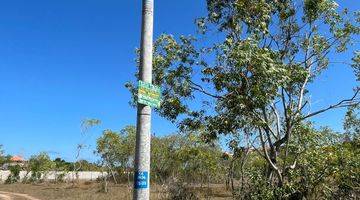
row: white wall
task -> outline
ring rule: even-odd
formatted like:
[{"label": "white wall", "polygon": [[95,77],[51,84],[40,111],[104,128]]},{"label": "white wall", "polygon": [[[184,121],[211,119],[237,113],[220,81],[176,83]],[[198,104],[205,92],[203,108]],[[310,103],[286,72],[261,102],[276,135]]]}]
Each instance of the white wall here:
[{"label": "white wall", "polygon": [[[46,174],[44,175],[45,174],[42,175],[45,180],[47,181],[51,181],[56,180],[56,176],[57,177],[60,175],[65,173],[63,180],[66,181],[71,181],[76,180],[76,173],[74,172],[63,172],[51,171]],[[97,180],[97,179],[102,177],[108,173],[97,172],[95,171],[85,171],[83,172],[78,172],[79,180],[84,181],[92,181]],[[8,177],[10,175],[10,171],[6,170],[5,171],[1,170],[0,171],[0,182],[4,182]],[[28,173],[25,171],[21,171],[20,174],[20,178],[22,181],[25,177],[29,178],[31,176],[31,172],[29,173]]]}]

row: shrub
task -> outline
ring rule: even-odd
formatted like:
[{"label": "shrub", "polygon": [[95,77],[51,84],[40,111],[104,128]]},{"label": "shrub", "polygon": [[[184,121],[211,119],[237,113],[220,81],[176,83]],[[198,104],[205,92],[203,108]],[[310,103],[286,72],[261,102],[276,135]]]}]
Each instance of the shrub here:
[{"label": "shrub", "polygon": [[168,189],[168,195],[169,193],[168,199],[171,200],[197,200],[199,199],[193,190],[192,190],[183,183],[178,182],[172,183]]},{"label": "shrub", "polygon": [[42,177],[45,177],[48,172],[49,171],[54,168],[55,164],[51,160],[48,154],[44,153],[42,153],[38,154],[40,155],[32,156],[29,161],[29,166],[28,166],[31,172],[30,182],[37,182],[42,180]]},{"label": "shrub", "polygon": [[18,165],[14,165],[16,166],[11,166],[9,167],[10,173],[10,174],[5,182],[7,184],[12,184],[20,181],[20,175],[21,167]]}]

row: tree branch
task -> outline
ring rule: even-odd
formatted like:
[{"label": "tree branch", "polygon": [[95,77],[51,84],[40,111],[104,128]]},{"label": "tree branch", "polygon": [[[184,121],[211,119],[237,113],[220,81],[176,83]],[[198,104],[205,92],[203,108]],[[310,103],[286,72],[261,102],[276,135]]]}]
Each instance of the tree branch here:
[{"label": "tree branch", "polygon": [[276,139],[279,139],[280,137],[280,119],[275,103],[271,105],[270,105],[275,115],[276,119],[276,125],[277,135]]},{"label": "tree branch", "polygon": [[208,96],[218,99],[223,98],[222,96],[215,95],[208,92],[200,85],[193,82],[194,81],[189,80],[190,83],[194,85],[195,86],[190,86],[192,89],[200,92]]},{"label": "tree branch", "polygon": [[346,99],[339,102],[335,104],[331,105],[328,107],[317,111],[309,114],[299,119],[298,121],[301,121],[314,116],[322,113],[332,109],[346,107],[359,104],[360,103],[360,99],[359,101],[356,101],[360,91],[358,88],[354,95],[350,99]]}]

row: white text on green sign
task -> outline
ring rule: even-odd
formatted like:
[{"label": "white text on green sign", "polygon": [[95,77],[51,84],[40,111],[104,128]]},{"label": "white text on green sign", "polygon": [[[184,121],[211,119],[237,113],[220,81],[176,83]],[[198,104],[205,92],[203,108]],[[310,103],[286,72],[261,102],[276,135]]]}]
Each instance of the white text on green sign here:
[{"label": "white text on green sign", "polygon": [[161,92],[160,87],[159,87],[143,81],[139,81],[138,86],[138,103],[146,105],[153,107],[158,108],[160,107],[161,99]]}]

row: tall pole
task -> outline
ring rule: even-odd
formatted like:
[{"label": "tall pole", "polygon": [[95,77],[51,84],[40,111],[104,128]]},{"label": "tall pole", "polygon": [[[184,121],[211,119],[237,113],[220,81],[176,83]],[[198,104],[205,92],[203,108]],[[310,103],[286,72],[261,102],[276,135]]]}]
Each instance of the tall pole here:
[{"label": "tall pole", "polygon": [[[150,148],[151,132],[150,134],[151,126],[151,107],[146,105],[140,104],[138,102],[137,119],[136,148],[135,161],[134,186],[134,191],[133,200],[149,200],[150,194]],[[148,83],[152,83],[152,69],[153,37],[153,16],[154,0],[142,0],[142,18],[141,41],[140,64],[139,78],[140,80]]]}]

